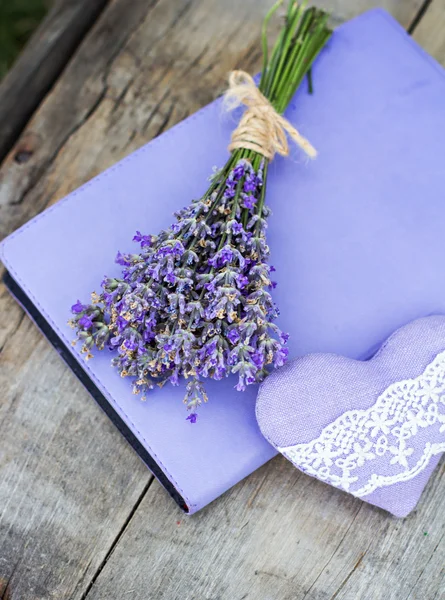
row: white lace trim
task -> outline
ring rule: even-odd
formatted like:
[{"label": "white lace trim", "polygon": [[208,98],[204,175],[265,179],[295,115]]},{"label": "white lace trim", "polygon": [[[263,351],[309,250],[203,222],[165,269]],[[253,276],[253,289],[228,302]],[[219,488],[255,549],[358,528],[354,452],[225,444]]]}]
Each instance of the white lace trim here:
[{"label": "white lace trim", "polygon": [[432,457],[445,451],[445,351],[437,355],[419,377],[394,383],[383,392],[372,407],[366,410],[350,410],[323,429],[319,437],[310,442],[278,449],[299,468],[311,475],[360,497],[368,495],[376,489],[412,479],[425,469]]}]

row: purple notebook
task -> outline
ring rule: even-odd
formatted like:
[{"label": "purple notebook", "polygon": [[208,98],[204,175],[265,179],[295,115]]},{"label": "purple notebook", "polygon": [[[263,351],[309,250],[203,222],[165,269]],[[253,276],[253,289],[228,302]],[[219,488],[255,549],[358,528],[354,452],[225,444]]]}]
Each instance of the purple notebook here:
[{"label": "purple notebook", "polygon": [[[274,296],[281,310],[280,327],[291,334],[289,349],[292,357],[311,352],[332,352],[366,359],[393,330],[417,317],[445,312],[445,178],[443,141],[445,137],[445,81],[443,68],[426,55],[394,20],[381,10],[372,11],[340,27],[313,69],[315,93],[310,97],[304,84],[286,115],[320,152],[316,161],[307,162],[297,148],[290,159],[277,158],[272,165],[266,198],[274,213],[270,221],[269,240],[278,283]],[[252,385],[244,394],[234,391],[234,380],[207,383],[210,401],[201,409],[198,424],[189,424],[182,400],[184,390],[169,385],[152,393],[144,403],[132,394],[129,380],[121,379],[110,366],[110,353],[98,353],[88,364],[70,344],[73,334],[67,325],[70,305],[97,290],[104,275],[117,275],[121,268],[113,262],[117,251],[137,249],[131,239],[137,229],[152,234],[172,223],[172,213],[205,191],[213,165],[224,165],[234,118],[224,114],[218,100],[137,151],[22,227],[4,242],[1,249],[10,289],[182,508],[192,514],[267,461],[276,453],[260,434],[254,412],[256,390]]]}]

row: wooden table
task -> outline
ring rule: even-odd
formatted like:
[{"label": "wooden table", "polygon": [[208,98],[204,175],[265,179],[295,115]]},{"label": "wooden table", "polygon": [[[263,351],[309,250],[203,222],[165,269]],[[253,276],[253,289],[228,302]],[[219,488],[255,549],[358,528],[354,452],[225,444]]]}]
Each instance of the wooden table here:
[{"label": "wooden table", "polygon": [[[182,514],[2,285],[0,291],[0,598],[11,600],[51,599],[96,600],[218,600],[445,599],[445,462],[439,466],[414,514],[401,521],[299,473],[279,456],[192,518]],[[0,89],[0,155],[0,232],[1,238],[58,199],[211,100],[224,88],[228,71],[236,66],[255,73],[260,67],[259,27],[270,0],[65,0],[58,3]],[[445,62],[445,0],[388,0],[381,2],[437,60]],[[323,0],[318,3],[331,9],[336,24],[378,3],[371,0]]]}]

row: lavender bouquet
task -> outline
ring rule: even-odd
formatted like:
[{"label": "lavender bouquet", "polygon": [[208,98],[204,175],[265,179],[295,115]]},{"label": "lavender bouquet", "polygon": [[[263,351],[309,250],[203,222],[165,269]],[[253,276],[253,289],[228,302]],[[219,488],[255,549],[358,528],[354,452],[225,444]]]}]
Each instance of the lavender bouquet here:
[{"label": "lavender bouquet", "polygon": [[184,401],[190,413],[187,419],[195,423],[199,405],[207,399],[203,381],[207,378],[219,380],[234,373],[238,378],[236,389],[242,391],[250,384],[261,382],[272,367],[284,365],[288,352],[286,345],[288,336],[273,323],[279,312],[269,292],[276,284],[270,279],[275,267],[268,264],[269,250],[266,239],[266,228],[270,210],[265,203],[268,166],[276,153],[288,155],[288,135],[312,157],[316,152],[281,115],[331,34],[327,26],[327,15],[323,11],[290,1],[283,26],[269,58],[266,34],[267,23],[281,2],[274,5],[265,18],[262,35],[263,53],[262,75],[258,88],[248,74],[238,71],[231,73],[227,102],[229,109],[243,104],[247,107],[229,145],[231,154],[225,166],[211,175],[209,188],[204,195],[176,213],[176,222],[156,235],[143,235],[139,230],[132,239],[140,245],[140,252],[132,254],[117,254],[116,262],[123,267],[121,278],[104,277],[101,294],[93,293],[89,305],[78,301],[72,307],[71,325],[78,332],[75,342],[80,341],[87,359],[92,358],[92,348],[114,350],[112,364],[122,377],[131,377],[134,393],[144,396],[154,385],[179,384],[181,378],[188,379]]}]

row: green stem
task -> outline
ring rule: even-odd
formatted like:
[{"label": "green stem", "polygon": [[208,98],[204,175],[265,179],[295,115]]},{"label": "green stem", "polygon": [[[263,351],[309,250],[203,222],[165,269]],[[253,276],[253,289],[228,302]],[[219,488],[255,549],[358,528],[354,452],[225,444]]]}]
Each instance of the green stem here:
[{"label": "green stem", "polygon": [[[332,33],[327,26],[328,16],[324,11],[312,7],[306,8],[307,0],[299,4],[294,0],[289,0],[284,26],[280,31],[269,58],[267,38],[267,27],[271,18],[284,1],[278,0],[267,13],[263,23],[262,31],[263,65],[259,87],[260,91],[265,95],[279,113],[283,113],[306,75],[308,76],[310,92],[312,89],[312,81],[310,71],[314,61]],[[263,184],[255,213],[261,216],[264,208],[268,162],[263,156],[253,150],[239,149],[233,152],[223,168],[217,181],[212,183],[204,196],[207,200],[216,190],[216,196],[203,220],[208,225],[212,225],[218,217],[213,214],[221,202],[225,190],[226,180],[230,172],[241,159],[249,160],[256,172],[264,159]],[[238,183],[237,193],[229,206],[231,210],[231,219],[235,216],[239,203],[241,188]],[[249,216],[249,211],[243,208],[240,221],[246,226]],[[227,234],[222,232],[218,250],[221,249],[228,239]],[[197,244],[197,237],[187,241],[186,248],[191,249]]]},{"label": "green stem", "polygon": [[268,24],[272,16],[281,5],[284,0],[278,0],[271,8],[266,15],[263,22],[262,29],[262,39],[263,61],[263,66],[261,75],[260,90],[263,79],[267,73],[268,55],[268,51],[267,28]]},{"label": "green stem", "polygon": [[265,201],[266,186],[267,182],[268,166],[268,162],[266,161],[264,166],[263,177],[263,184],[261,189],[261,193],[257,206],[257,214],[261,217]]}]

